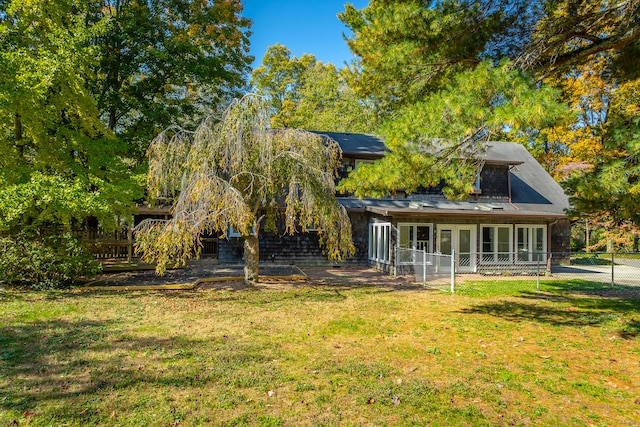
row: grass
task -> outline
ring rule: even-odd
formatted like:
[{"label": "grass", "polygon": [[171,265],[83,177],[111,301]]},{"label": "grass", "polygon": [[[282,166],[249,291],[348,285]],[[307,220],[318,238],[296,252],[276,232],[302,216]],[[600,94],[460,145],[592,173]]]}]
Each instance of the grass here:
[{"label": "grass", "polygon": [[[521,296],[539,291],[552,293],[577,291],[578,292],[591,292],[596,293],[604,291],[611,291],[611,284],[599,283],[581,279],[563,280],[550,279],[542,277],[537,285],[535,278],[527,279],[507,279],[471,281],[460,281],[455,284],[455,293],[461,295],[485,298],[488,297],[511,296]],[[435,286],[439,289],[449,293],[450,285],[448,284]],[[619,291],[630,289],[633,293],[634,288],[617,285],[614,287]],[[640,289],[638,292],[640,297]]]},{"label": "grass", "polygon": [[0,292],[0,425],[240,426],[479,425],[640,425],[640,300],[616,293],[595,295],[587,282],[544,281],[540,293],[529,287],[509,296],[496,296],[490,292],[455,296],[420,288],[395,289],[382,286],[281,286],[252,290],[230,291],[225,290],[111,293],[89,292]]}]

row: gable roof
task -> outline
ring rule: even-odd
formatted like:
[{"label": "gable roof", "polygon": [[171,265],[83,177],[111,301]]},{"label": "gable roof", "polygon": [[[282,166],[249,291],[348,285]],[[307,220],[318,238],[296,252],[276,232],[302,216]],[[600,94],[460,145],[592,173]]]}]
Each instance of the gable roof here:
[{"label": "gable roof", "polygon": [[[358,199],[354,197],[340,197],[340,203],[350,210],[363,210],[386,215],[412,215],[421,214],[505,217],[564,218],[569,207],[569,200],[562,188],[536,160],[522,144],[508,142],[489,141],[482,160],[487,164],[505,165],[510,167],[509,175],[512,199],[508,202],[502,201],[450,201],[435,197],[422,199],[418,202],[415,198],[397,199]],[[388,150],[380,138],[372,135],[334,132],[314,132],[334,139],[341,147],[344,156],[367,159],[382,157]]]},{"label": "gable roof", "polygon": [[488,164],[516,165],[524,163],[522,150],[527,151],[521,144],[495,141],[489,141],[487,144],[487,149],[482,159]]},{"label": "gable roof", "polygon": [[314,133],[331,138],[339,144],[343,152],[343,156],[348,157],[352,157],[366,159],[380,158],[388,151],[382,139],[374,135],[351,133],[310,131]]},{"label": "gable roof", "polygon": [[[363,158],[379,158],[389,151],[381,137],[375,135],[341,132],[310,131],[310,132],[333,139],[340,145],[344,156],[348,157]],[[523,163],[520,159],[521,153],[518,147],[523,147],[519,144],[492,141],[488,143],[487,149],[483,157],[484,162],[491,164],[501,164],[514,165]]]},{"label": "gable roof", "polygon": [[524,163],[512,167],[510,171],[511,189],[511,202],[520,209],[532,211],[551,212],[564,213],[570,206],[569,199],[562,188],[528,151],[525,147],[520,144],[503,142],[501,143],[493,143],[499,148],[513,150]]}]

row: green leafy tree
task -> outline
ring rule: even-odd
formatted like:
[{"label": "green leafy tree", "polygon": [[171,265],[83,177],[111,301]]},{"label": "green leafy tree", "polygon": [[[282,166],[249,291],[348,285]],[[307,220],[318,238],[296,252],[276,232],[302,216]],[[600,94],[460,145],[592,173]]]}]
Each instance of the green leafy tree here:
[{"label": "green leafy tree", "polygon": [[[604,226],[607,232],[604,237],[608,241],[625,243],[621,246],[629,246],[627,242],[632,240],[629,235],[637,237],[640,233],[640,110],[640,78],[619,85],[613,92],[607,126],[603,138],[604,149],[600,155],[590,161],[570,165],[565,185],[571,196],[571,200],[576,214],[588,214],[594,223]],[[600,241],[595,245],[603,245]]]},{"label": "green leafy tree", "polygon": [[[229,99],[243,83],[251,59],[247,53],[247,20],[239,15],[242,9],[240,1],[206,2],[187,0],[112,0],[78,2],[74,0],[50,1],[9,0],[0,3],[0,134],[6,148],[0,151],[1,208],[9,211],[0,221],[0,230],[27,227],[69,227],[89,216],[97,216],[106,230],[115,225],[114,216],[131,214],[132,200],[141,197],[140,161],[148,143],[159,130],[173,123],[189,123],[216,105]],[[67,203],[70,194],[78,198],[77,203]]]},{"label": "green leafy tree", "polygon": [[350,70],[346,68],[339,70],[329,63],[316,62],[313,66],[306,71],[303,83],[298,92],[299,99],[297,104],[289,104],[289,108],[283,112],[293,127],[312,130],[320,130],[340,132],[367,133],[375,133],[379,125],[372,103],[359,97],[348,84],[351,76]]},{"label": "green leafy tree", "polygon": [[374,0],[360,11],[349,4],[340,16],[354,34],[347,41],[357,58],[353,88],[360,97],[373,100],[379,116],[384,120],[381,131],[391,152],[379,162],[362,167],[341,185],[341,189],[363,196],[383,196],[398,190],[412,191],[446,182],[445,192],[449,198],[464,198],[471,192],[480,166],[477,159],[490,139],[518,139],[527,144],[531,143],[541,127],[548,126],[561,115],[563,108],[553,100],[557,94],[546,86],[536,84],[531,74],[519,71],[508,58],[516,58],[530,39],[533,24],[542,11],[540,2],[488,0],[444,0],[435,2]]},{"label": "green leafy tree", "polygon": [[142,155],[150,140],[161,130],[172,124],[195,126],[208,112],[238,96],[238,89],[244,85],[252,58],[248,53],[248,36],[249,20],[241,16],[242,6],[239,0],[220,1],[172,0],[91,0],[91,19],[98,22],[107,19],[109,24],[106,31],[95,40],[96,54],[99,59],[95,69],[97,78],[91,82],[91,90],[97,100],[101,116],[109,129],[128,143],[136,154]]},{"label": "green leafy tree", "polygon": [[513,60],[517,68],[535,71],[541,75],[565,71],[569,66],[583,64],[593,55],[614,50],[625,52],[618,65],[638,70],[632,55],[638,52],[640,2],[636,0],[526,0],[439,0],[435,1],[413,0],[371,0],[366,8],[359,10],[349,3],[339,17],[354,33],[347,40],[350,48],[357,58],[359,75],[354,88],[360,96],[373,96],[384,113],[392,114],[397,106],[418,101],[433,90],[448,84],[452,76],[459,72],[476,66],[484,60],[498,61],[506,58]]},{"label": "green leafy tree", "polygon": [[93,76],[92,68],[95,64],[96,50],[93,40],[105,32],[108,23],[105,19],[87,26],[88,12],[84,6],[70,1],[44,2],[13,0],[2,5],[0,33],[0,134],[4,148],[0,156],[0,232],[7,233],[18,229],[40,231],[60,227],[69,229],[73,222],[80,223],[88,216],[97,216],[107,224],[113,224],[114,215],[130,211],[133,199],[140,196],[139,185],[130,173],[130,166],[121,154],[125,150],[102,123],[96,102],[86,85]]},{"label": "green leafy tree", "polygon": [[172,220],[147,220],[138,226],[138,249],[144,253],[145,259],[156,261],[160,274],[170,262],[184,263],[186,259],[198,255],[200,236],[206,232],[217,232],[225,236],[231,226],[240,233],[244,241],[245,280],[248,284],[258,281],[259,244],[258,239],[260,227],[274,231],[279,223],[284,223],[284,233],[293,234],[299,228],[305,232],[310,226],[316,229],[330,259],[342,259],[354,254],[349,217],[335,199],[334,181],[341,154],[338,145],[311,133],[290,129],[274,130],[268,129],[270,112],[268,101],[249,94],[230,106],[219,121],[211,117],[204,120],[194,133],[173,127],[166,130],[155,139],[149,150],[150,165],[148,186],[151,196],[171,195],[175,197]]},{"label": "green leafy tree", "polygon": [[[354,32],[347,43],[358,58],[354,88],[359,96],[373,99],[386,122],[382,129],[393,152],[379,164],[362,168],[342,186],[359,194],[381,195],[406,187],[410,190],[446,180],[450,197],[463,196],[469,189],[478,165],[466,160],[480,150],[488,137],[521,141],[551,170],[569,163],[572,178],[567,188],[574,193],[574,203],[588,213],[600,212],[611,219],[634,221],[635,164],[636,112],[621,103],[623,90],[626,98],[635,99],[633,90],[624,89],[639,77],[636,57],[640,51],[639,0],[606,1],[566,0],[559,1],[443,0],[434,2],[416,1],[373,0],[361,11],[348,4],[341,18]],[[562,118],[548,86],[557,87],[557,100],[566,104],[571,110]],[[498,66],[492,72],[483,61],[489,59],[494,65],[505,58],[513,60],[508,70]],[[523,115],[521,89],[525,91],[531,114]],[[490,76],[499,70],[501,83],[497,84]],[[587,195],[591,188],[598,189],[598,199]],[[616,180],[609,180],[607,173],[616,175]],[[523,83],[511,87],[509,81]],[[615,201],[617,209],[606,201]],[[583,164],[570,162],[582,159]]]},{"label": "green leafy tree", "polygon": [[300,99],[300,89],[304,84],[306,72],[316,64],[315,56],[310,54],[303,54],[300,58],[292,57],[290,50],[282,45],[276,44],[269,47],[263,58],[261,65],[252,72],[251,84],[255,89],[256,93],[262,96],[269,101],[272,111],[271,123],[273,127],[278,128],[292,127],[288,116]]},{"label": "green leafy tree", "polygon": [[621,54],[619,67],[632,68],[636,69],[634,58],[640,47],[637,42],[640,38],[640,24],[637,19],[640,14],[640,1],[636,0],[559,0],[543,2],[544,13],[536,22],[535,28],[525,49],[518,57],[518,65],[524,68],[532,68],[546,75],[556,72],[562,72],[573,66],[577,66],[587,63],[598,54],[608,52],[617,52]]},{"label": "green leafy tree", "polygon": [[92,79],[97,51],[93,41],[105,32],[108,24],[107,20],[101,20],[87,26],[88,12],[84,5],[70,1],[41,1],[14,0],[0,3],[0,136],[3,148],[0,152],[0,234],[3,244],[13,248],[0,253],[0,280],[8,283],[45,282],[49,286],[60,286],[77,280],[79,276],[95,271],[95,265],[87,260],[88,255],[72,233],[89,215],[99,218],[107,228],[115,226],[114,216],[130,213],[133,200],[141,195],[140,188],[123,153],[124,149],[100,120],[99,108],[86,83]]},{"label": "green leafy tree", "polygon": [[338,70],[333,64],[317,61],[313,55],[305,54],[298,59],[284,46],[277,44],[269,47],[260,67],[256,68],[252,75],[252,83],[256,92],[270,101],[272,108],[272,126],[278,128],[284,127],[315,130],[370,133],[375,131],[378,125],[373,106],[370,102],[359,97],[349,85],[352,74],[348,68]]},{"label": "green leafy tree", "polygon": [[542,132],[546,145],[564,148],[561,156],[552,160],[558,167],[555,171],[559,179],[566,179],[563,183],[572,201],[575,216],[586,217],[592,225],[602,226],[604,230],[600,240],[592,242],[591,249],[632,247],[639,235],[638,172],[638,141],[640,137],[638,99],[640,84],[637,58],[640,51],[640,1],[592,1],[566,0],[547,4],[545,16],[538,21],[530,44],[518,62],[519,66],[530,67],[547,82],[561,89],[563,100],[570,106],[572,119]]},{"label": "green leafy tree", "polygon": [[351,50],[357,58],[356,76],[352,86],[360,98],[373,99],[382,117],[390,117],[401,107],[421,101],[431,93],[447,86],[456,73],[472,69],[486,59],[499,60],[506,57],[513,57],[527,40],[531,21],[538,13],[537,3],[511,0],[452,0],[428,1],[372,0],[366,8],[359,10],[349,3],[339,17],[354,33],[347,41]]}]

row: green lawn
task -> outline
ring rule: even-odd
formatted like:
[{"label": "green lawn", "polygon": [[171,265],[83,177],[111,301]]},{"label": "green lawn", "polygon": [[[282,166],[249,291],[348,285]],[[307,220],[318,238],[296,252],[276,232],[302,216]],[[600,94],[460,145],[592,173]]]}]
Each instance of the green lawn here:
[{"label": "green lawn", "polygon": [[455,295],[419,288],[396,289],[383,286],[344,286],[276,285],[255,290],[216,290],[118,293],[73,291],[44,293],[0,291],[0,425],[89,425],[186,426],[205,425],[246,426],[455,425],[640,425],[640,301],[635,293],[616,290],[595,295],[588,283],[545,281],[541,293],[529,288],[509,297],[489,294]]}]

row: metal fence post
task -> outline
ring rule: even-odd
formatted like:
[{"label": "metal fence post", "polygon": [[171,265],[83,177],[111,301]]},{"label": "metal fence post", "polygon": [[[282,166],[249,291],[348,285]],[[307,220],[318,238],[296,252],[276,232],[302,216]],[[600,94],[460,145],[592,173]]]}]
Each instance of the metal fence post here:
[{"label": "metal fence post", "polygon": [[424,250],[422,250],[423,256],[423,285],[426,285],[426,268],[427,264],[426,259],[426,251]]},{"label": "metal fence post", "polygon": [[452,250],[451,253],[451,293],[454,294],[455,290],[455,250]]},{"label": "metal fence post", "polygon": [[538,253],[537,260],[536,283],[536,289],[539,290],[540,288],[540,253]]}]

